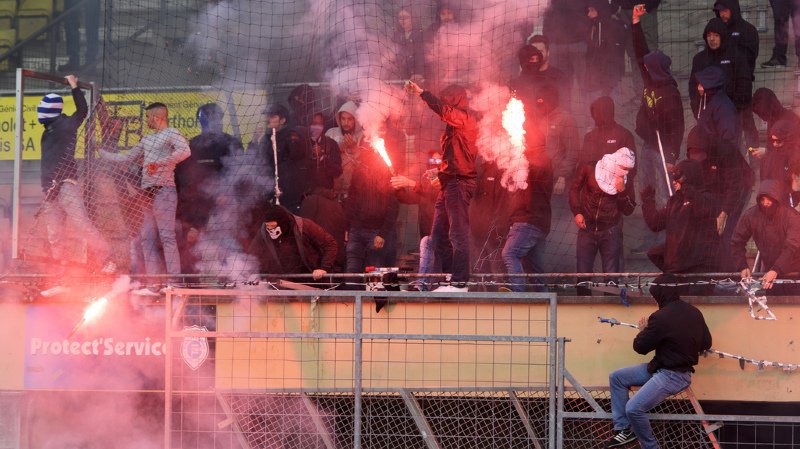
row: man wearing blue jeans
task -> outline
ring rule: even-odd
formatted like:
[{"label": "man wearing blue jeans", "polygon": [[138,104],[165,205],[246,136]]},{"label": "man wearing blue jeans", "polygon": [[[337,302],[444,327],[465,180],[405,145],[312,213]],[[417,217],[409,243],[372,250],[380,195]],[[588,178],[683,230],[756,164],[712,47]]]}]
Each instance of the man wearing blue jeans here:
[{"label": "man wearing blue jeans", "polygon": [[[613,420],[615,433],[605,444],[606,448],[623,447],[638,439],[642,449],[656,449],[658,445],[647,417],[647,412],[668,397],[689,387],[699,353],[711,348],[712,338],[701,312],[693,306],[681,300],[676,287],[664,286],[677,279],[664,276],[657,278],[650,291],[660,308],[648,317],[639,320],[639,331],[632,344],[636,352],[643,355],[655,350],[655,356],[649,363],[630,366],[612,372],[609,377]],[[641,387],[631,399],[629,390],[633,386]]]}]

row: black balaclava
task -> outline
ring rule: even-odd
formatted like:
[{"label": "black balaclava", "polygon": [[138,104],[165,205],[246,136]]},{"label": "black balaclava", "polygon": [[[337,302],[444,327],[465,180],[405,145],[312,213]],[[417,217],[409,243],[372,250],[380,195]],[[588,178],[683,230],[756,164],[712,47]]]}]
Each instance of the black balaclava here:
[{"label": "black balaclava", "polygon": [[466,110],[468,107],[467,91],[464,87],[454,84],[443,89],[440,95],[442,102],[448,105],[459,109]]},{"label": "black balaclava", "polygon": [[[518,50],[517,56],[524,75],[532,75],[538,73],[543,63],[543,54],[536,48],[530,45],[525,45]],[[536,62],[530,62],[533,57]]]},{"label": "black balaclava", "polygon": [[291,213],[281,206],[274,205],[276,206],[270,206],[264,214],[263,221],[265,222],[276,221],[278,226],[281,230],[281,236],[291,236],[292,227],[294,219]]}]

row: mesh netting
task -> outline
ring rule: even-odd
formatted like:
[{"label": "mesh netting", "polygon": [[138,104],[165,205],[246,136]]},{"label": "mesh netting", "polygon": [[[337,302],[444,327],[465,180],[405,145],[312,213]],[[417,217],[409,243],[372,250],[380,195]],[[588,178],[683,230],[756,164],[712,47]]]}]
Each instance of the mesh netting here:
[{"label": "mesh netting", "polygon": [[[439,149],[444,124],[419,98],[404,91],[403,82],[410,79],[437,95],[451,83],[465,86],[479,121],[478,141],[479,177],[470,212],[470,269],[474,272],[506,272],[508,262],[501,257],[509,233],[509,193],[525,184],[524,174],[536,169],[510,140],[501,118],[520,72],[517,51],[531,36],[545,32],[550,35],[549,63],[565,76],[550,81],[561,93],[561,106],[570,116],[561,135],[576,162],[588,155],[581,142],[593,125],[588,106],[598,95],[589,89],[611,64],[620,75],[608,93],[615,102],[615,121],[632,132],[638,173],[629,190],[660,184],[664,176],[639,170],[643,143],[635,131],[642,83],[627,33],[609,60],[587,58],[585,38],[579,37],[584,11],[543,1],[441,2],[414,0],[400,4],[380,1],[266,2],[257,1],[203,2],[176,0],[155,2],[104,2],[102,59],[81,77],[98,83],[101,94],[86,125],[79,133],[78,182],[88,216],[111,249],[111,258],[121,270],[145,274],[208,273],[242,279],[255,272],[273,271],[248,249],[256,237],[266,203],[276,200],[274,154],[278,155],[279,202],[294,212],[321,224],[337,241],[336,271],[362,271],[367,266],[399,266],[409,271],[419,271],[418,255],[427,251],[418,242],[430,230],[431,196],[405,200],[389,185],[390,171],[372,151],[383,138],[393,173],[419,185],[430,184],[431,153]],[[672,57],[672,71],[683,99],[686,133],[696,122],[686,100],[689,73],[704,25],[713,15],[710,8],[687,2],[668,2],[642,20],[648,45]],[[167,125],[176,129],[191,146],[192,156],[177,166],[176,223],[164,218],[175,204],[164,191],[153,192],[144,161],[113,162],[99,151],[126,156],[143,137],[156,134],[147,124],[145,108],[156,101],[168,107]],[[561,188],[555,175],[551,227],[545,241],[522,262],[526,270],[575,272],[578,230],[567,200],[573,173],[567,174]],[[594,270],[638,272],[656,269],[645,252],[664,237],[647,229],[639,206],[621,222],[618,257],[595,257]],[[70,244],[67,259],[97,269],[106,261],[94,234],[83,227],[62,240]],[[784,104],[792,103],[794,78],[791,71],[756,69],[754,87],[769,86]],[[28,257],[53,257],[43,220],[33,220],[23,227],[30,237],[23,246]],[[759,29],[762,53],[772,44],[768,7],[742,1],[742,15]],[[362,152],[331,130],[340,128],[335,116],[343,106],[355,116]],[[338,142],[343,174],[332,176],[331,148],[314,139],[314,119]],[[385,218],[383,250],[370,247],[375,230],[359,227],[365,212]],[[270,143],[269,115],[278,111],[287,124],[277,132],[276,148]],[[31,94],[61,89],[35,81],[25,87]],[[614,26],[630,24],[630,10],[619,10]],[[738,205],[752,205],[754,198],[748,188]],[[349,265],[344,239],[347,231],[352,252]],[[198,110],[204,103],[217,105],[200,115]],[[167,212],[152,214],[161,204],[166,202]],[[764,131],[767,125],[756,117],[757,130]],[[662,206],[667,198],[659,192],[656,205]],[[145,218],[156,215],[149,231]],[[28,67],[41,69],[31,57]],[[90,149],[84,160],[80,148]]]}]

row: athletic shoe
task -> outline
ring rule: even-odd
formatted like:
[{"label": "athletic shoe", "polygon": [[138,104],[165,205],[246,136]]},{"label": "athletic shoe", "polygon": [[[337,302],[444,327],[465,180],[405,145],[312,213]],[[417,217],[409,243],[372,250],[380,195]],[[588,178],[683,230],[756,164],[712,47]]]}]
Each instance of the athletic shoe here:
[{"label": "athletic shoe", "polygon": [[774,57],[769,60],[761,64],[761,67],[764,68],[785,67],[786,66],[786,62],[782,62],[776,58],[775,59]]},{"label": "athletic shoe", "polygon": [[507,293],[513,292],[513,290],[507,287],[501,287],[497,290],[500,292]]},{"label": "athletic shoe", "polygon": [[611,439],[607,440],[605,444],[605,448],[612,448],[624,446],[636,440],[635,434],[629,429],[624,429],[618,431]]},{"label": "athletic shoe", "polygon": [[159,292],[150,288],[146,287],[134,290],[131,291],[132,294],[140,296],[157,297],[161,296]]},{"label": "athletic shoe", "polygon": [[450,293],[451,292],[468,292],[468,288],[467,286],[459,287],[452,285],[445,285],[437,288],[432,291],[435,292],[440,292],[438,293],[446,292]]}]

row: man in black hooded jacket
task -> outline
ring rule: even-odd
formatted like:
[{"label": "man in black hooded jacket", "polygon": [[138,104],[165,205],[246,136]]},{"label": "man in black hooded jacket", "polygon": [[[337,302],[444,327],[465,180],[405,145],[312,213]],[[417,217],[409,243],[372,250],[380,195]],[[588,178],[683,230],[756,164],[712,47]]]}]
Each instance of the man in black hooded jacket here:
[{"label": "man in black hooded jacket", "polygon": [[713,271],[719,237],[716,231],[716,210],[714,197],[703,185],[703,176],[701,163],[693,161],[682,161],[673,169],[671,174],[674,193],[663,208],[657,208],[655,200],[655,191],[651,185],[641,191],[643,217],[648,227],[655,232],[666,230],[666,243],[651,248],[648,252],[648,257],[663,273],[705,273]]},{"label": "man in black hooded jacket", "polygon": [[[691,386],[692,374],[699,360],[699,353],[710,348],[712,344],[712,337],[702,314],[696,307],[681,300],[676,288],[664,284],[677,282],[674,277],[661,275],[649,290],[660,308],[647,318],[643,317],[639,320],[639,331],[633,342],[633,350],[642,355],[655,351],[653,359],[649,362],[618,369],[610,374],[611,404],[615,435],[604,444],[606,448],[623,447],[638,439],[642,449],[657,449],[658,445],[648,418],[647,412],[668,397]],[[631,399],[629,390],[632,386],[641,387]]]},{"label": "man in black hooded jacket", "polygon": [[619,148],[626,147],[637,153],[633,134],[615,121],[615,106],[613,100],[609,97],[605,96],[597,99],[590,105],[590,112],[595,124],[594,128],[585,135],[580,153],[577,158],[577,164],[588,163],[601,159],[604,155],[616,152]]},{"label": "man in black hooded jacket", "polygon": [[[761,262],[767,271],[761,279],[764,288],[770,290],[775,294],[795,294],[798,289],[793,285],[788,286],[774,284],[775,278],[800,278],[800,214],[786,205],[781,198],[782,189],[778,180],[765,180],[760,183],[756,205],[745,211],[737,225],[730,243],[731,252],[736,270],[741,271],[742,278],[750,278],[752,273],[746,258],[746,246],[751,236],[761,254]],[[759,270],[758,266],[752,270]]]},{"label": "man in black hooded jacket", "polygon": [[796,129],[800,129],[800,118],[792,110],[785,108],[777,97],[774,91],[763,86],[755,91],[753,97],[753,111],[763,120],[767,123],[767,141],[765,146],[755,148],[751,149],[752,155],[759,159],[763,158],[772,148],[770,137],[772,134],[772,128],[780,121],[790,123],[792,128]]},{"label": "man in black hooded jacket", "polygon": [[712,18],[705,27],[703,37],[706,43],[706,48],[693,57],[689,81],[689,93],[692,110],[695,117],[700,113],[701,103],[701,97],[697,89],[698,82],[697,73],[710,66],[717,66],[723,69],[723,78],[726,94],[732,100],[737,112],[737,121],[739,125],[740,131],[744,130],[746,145],[751,146],[758,146],[758,134],[752,118],[752,89],[753,75],[744,52],[737,51],[735,44],[731,43],[727,25],[719,18]]},{"label": "man in black hooded jacket", "polygon": [[759,53],[759,36],[756,28],[742,17],[740,4],[739,0],[716,0],[713,6],[713,10],[716,16],[722,20],[726,25],[728,29],[733,52],[744,54],[750,68],[752,74],[755,68],[756,61]]},{"label": "man in black hooded jacket", "polygon": [[582,86],[584,94],[590,99],[608,96],[619,99],[619,84],[625,70],[624,54],[629,32],[626,24],[615,17],[616,6],[609,5],[608,0],[587,0],[587,9],[586,13],[591,26],[587,35],[586,76]]}]

